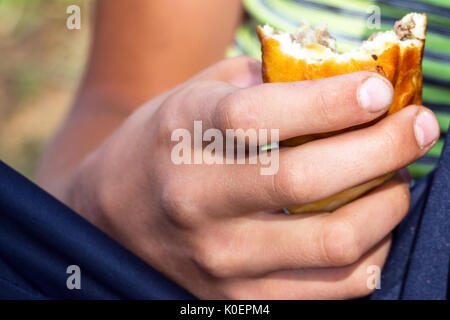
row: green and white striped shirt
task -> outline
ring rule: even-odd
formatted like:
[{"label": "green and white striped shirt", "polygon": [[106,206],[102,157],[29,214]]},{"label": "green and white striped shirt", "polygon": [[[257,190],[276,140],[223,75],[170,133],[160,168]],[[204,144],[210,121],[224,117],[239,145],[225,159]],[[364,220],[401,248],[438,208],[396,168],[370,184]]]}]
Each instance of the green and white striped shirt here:
[{"label": "green and white striped shirt", "polygon": [[[228,56],[246,54],[261,60],[260,44],[255,31],[257,25],[268,24],[280,30],[289,31],[295,31],[300,25],[300,20],[307,19],[312,26],[326,20],[331,34],[337,39],[338,50],[348,50],[358,46],[374,32],[391,29],[395,21],[410,12],[425,12],[428,18],[427,29],[427,36],[423,64],[423,104],[432,109],[438,117],[441,128],[441,138],[428,154],[417,161],[409,167],[411,173],[414,178],[418,178],[430,172],[436,164],[444,143],[444,138],[450,123],[450,0],[378,0],[374,1],[366,0],[244,0],[244,6],[249,18],[241,25],[236,34],[234,46],[229,49]],[[381,14],[380,18],[381,25],[380,29],[369,28],[366,21],[373,13],[370,8],[377,5]]]}]

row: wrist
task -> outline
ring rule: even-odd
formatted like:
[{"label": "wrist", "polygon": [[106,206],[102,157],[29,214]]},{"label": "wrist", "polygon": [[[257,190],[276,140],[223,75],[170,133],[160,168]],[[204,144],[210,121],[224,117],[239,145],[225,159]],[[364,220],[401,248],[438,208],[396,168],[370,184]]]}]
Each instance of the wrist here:
[{"label": "wrist", "polygon": [[79,166],[75,171],[66,189],[65,196],[62,201],[80,215],[93,224],[103,230],[105,225],[105,214],[99,201],[98,190],[100,183],[100,172],[93,167],[95,166],[94,162],[93,155],[89,155]]}]

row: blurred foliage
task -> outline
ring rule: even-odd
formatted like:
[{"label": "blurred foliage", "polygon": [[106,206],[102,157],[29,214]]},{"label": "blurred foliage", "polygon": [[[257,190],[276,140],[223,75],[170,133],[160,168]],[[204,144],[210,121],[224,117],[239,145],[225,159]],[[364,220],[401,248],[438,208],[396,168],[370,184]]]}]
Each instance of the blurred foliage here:
[{"label": "blurred foliage", "polygon": [[[49,138],[55,131],[69,108],[83,72],[88,50],[94,0],[0,0],[0,159],[30,178],[37,161]],[[81,7],[81,30],[68,30],[66,26],[66,7],[73,4]]]}]

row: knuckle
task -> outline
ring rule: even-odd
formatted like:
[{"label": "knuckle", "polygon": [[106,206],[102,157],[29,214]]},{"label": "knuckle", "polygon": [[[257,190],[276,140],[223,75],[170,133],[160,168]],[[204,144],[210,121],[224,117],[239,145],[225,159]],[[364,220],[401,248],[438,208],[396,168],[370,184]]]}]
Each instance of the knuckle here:
[{"label": "knuckle", "polygon": [[320,192],[315,184],[308,183],[308,181],[314,181],[307,177],[312,177],[311,171],[315,169],[307,163],[298,164],[300,163],[286,163],[279,166],[279,170],[273,176],[273,194],[287,201],[297,204],[308,203],[317,200]]},{"label": "knuckle", "polygon": [[240,106],[240,101],[238,102],[234,94],[230,94],[223,98],[220,102],[218,106],[219,108],[218,112],[219,120],[219,127],[227,129],[232,129],[238,127],[239,120]]},{"label": "knuckle", "polygon": [[221,128],[232,129],[241,129],[254,128],[257,123],[251,107],[252,104],[249,98],[249,96],[244,93],[245,91],[241,89],[229,94],[220,101],[219,106],[219,110],[218,114],[219,120],[219,124]]},{"label": "knuckle", "polygon": [[286,169],[290,166],[280,166],[280,167],[277,173],[273,175],[273,180],[272,187],[274,196],[280,197],[285,200],[295,202],[298,198],[298,183],[296,175],[291,173],[293,171]]},{"label": "knuckle", "polygon": [[161,194],[160,203],[163,211],[170,222],[179,227],[186,228],[192,228],[198,225],[201,218],[200,215],[201,210],[200,209],[198,203],[188,192],[189,188],[184,187],[182,181],[176,181],[178,182],[167,183]]},{"label": "knuckle", "polygon": [[357,261],[361,256],[361,252],[357,234],[354,228],[350,223],[342,221],[332,221],[324,224],[321,235],[321,240],[323,251],[323,256],[326,262],[333,266],[344,266],[349,265]]},{"label": "knuckle", "polygon": [[194,249],[193,260],[196,265],[207,274],[215,278],[226,278],[234,275],[234,269],[232,265],[232,257],[227,249],[216,236],[208,237],[203,236],[197,240]]}]

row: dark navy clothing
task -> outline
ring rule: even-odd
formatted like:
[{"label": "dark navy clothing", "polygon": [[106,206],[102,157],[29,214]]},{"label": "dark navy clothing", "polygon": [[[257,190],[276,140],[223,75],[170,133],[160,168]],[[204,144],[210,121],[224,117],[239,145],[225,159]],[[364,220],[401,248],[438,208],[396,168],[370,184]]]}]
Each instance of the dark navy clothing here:
[{"label": "dark navy clothing", "polygon": [[[7,299],[194,299],[194,297],[167,279],[74,212],[19,174],[0,162],[0,298]],[[395,231],[393,244],[385,267],[382,274],[381,287],[369,299],[447,299],[449,283],[450,227],[450,141],[449,137],[436,170],[416,183],[412,190],[412,200],[410,213]],[[69,276],[66,272],[69,265],[78,265],[81,270],[81,290],[67,288],[66,281]]]},{"label": "dark navy clothing", "polygon": [[[0,298],[7,299],[155,299],[194,299],[191,295],[168,280],[73,211],[8,167],[0,161]],[[66,274],[67,266],[76,265],[81,268],[81,290],[67,288],[66,281],[71,274]]]},{"label": "dark navy clothing", "polygon": [[411,208],[408,215],[395,231],[393,245],[382,275],[381,283],[382,289],[374,293],[370,298],[375,299],[449,299],[450,236],[450,133],[447,133],[446,143],[438,165],[435,171],[419,181],[411,191]]}]

